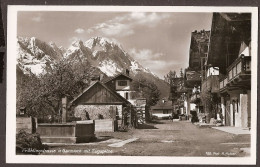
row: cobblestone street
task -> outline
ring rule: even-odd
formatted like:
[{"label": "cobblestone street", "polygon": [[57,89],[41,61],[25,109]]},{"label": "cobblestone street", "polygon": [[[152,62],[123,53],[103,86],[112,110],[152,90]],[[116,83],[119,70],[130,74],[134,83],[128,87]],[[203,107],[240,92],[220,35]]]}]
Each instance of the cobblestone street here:
[{"label": "cobblestone street", "polygon": [[194,125],[190,122],[186,121],[181,121],[173,122],[169,120],[163,120],[152,123],[146,124],[139,127],[139,129],[133,129],[126,132],[96,133],[97,140],[93,142],[84,144],[58,145],[52,144],[50,150],[62,150],[50,154],[75,154],[98,155],[114,155],[137,156],[207,156],[234,157],[247,156],[249,155],[248,151],[250,147],[250,134],[236,135],[232,134],[207,127],[203,128]]}]

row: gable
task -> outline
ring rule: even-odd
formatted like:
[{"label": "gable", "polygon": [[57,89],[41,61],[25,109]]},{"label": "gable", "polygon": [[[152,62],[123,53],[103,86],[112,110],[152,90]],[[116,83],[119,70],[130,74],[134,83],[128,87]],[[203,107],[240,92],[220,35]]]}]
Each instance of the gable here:
[{"label": "gable", "polygon": [[132,81],[133,80],[129,77],[124,75],[119,75],[119,76],[113,79],[114,80],[128,80]]},{"label": "gable", "polygon": [[116,90],[118,85],[116,85],[117,83],[117,81],[128,81],[128,85],[127,83],[128,86],[130,81],[131,83],[132,79],[131,78],[122,74],[119,75],[111,79],[106,82],[105,81],[105,85],[114,90]]},{"label": "gable", "polygon": [[126,102],[121,98],[120,99],[120,95],[117,95],[116,92],[114,92],[110,90],[101,84],[99,83],[97,83],[92,86],[75,100],[74,103],[77,104],[122,104]]},{"label": "gable", "polygon": [[119,74],[111,78],[109,78],[103,83],[107,83],[118,80],[128,80],[132,81],[133,79],[131,77],[124,74]]}]

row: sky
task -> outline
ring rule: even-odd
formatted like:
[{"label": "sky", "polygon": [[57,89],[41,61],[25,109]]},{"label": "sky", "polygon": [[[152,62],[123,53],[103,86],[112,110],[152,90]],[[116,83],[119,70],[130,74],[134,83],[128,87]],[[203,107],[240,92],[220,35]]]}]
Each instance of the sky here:
[{"label": "sky", "polygon": [[72,42],[78,39],[84,41],[97,36],[104,37],[121,44],[122,48],[127,52],[143,66],[149,69],[162,79],[170,70],[175,70],[178,74],[180,70],[188,67],[190,41],[191,39],[191,32],[195,30],[210,30],[212,17],[212,13],[193,13],[155,12],[157,13],[149,12],[76,12],[54,11],[34,12],[22,11],[18,12],[17,25],[17,35],[24,37],[36,37],[45,42],[55,42],[57,46],[63,46],[64,48],[68,48]]}]

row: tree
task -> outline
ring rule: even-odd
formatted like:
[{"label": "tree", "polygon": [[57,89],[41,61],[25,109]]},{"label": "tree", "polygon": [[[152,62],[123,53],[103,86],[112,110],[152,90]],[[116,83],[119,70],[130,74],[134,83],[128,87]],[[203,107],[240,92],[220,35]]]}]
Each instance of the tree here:
[{"label": "tree", "polygon": [[[174,107],[177,103],[178,98],[180,98],[181,93],[178,93],[177,89],[180,88],[181,85],[183,85],[183,73],[181,68],[180,73],[180,77],[177,77],[175,70],[174,72],[170,71],[166,76],[166,80],[170,85],[169,96],[169,100],[173,101],[172,102],[172,104]],[[175,111],[173,112],[177,113]],[[173,109],[175,110],[175,108]]]},{"label": "tree", "polygon": [[164,80],[171,85],[173,78],[176,78],[177,77],[176,72],[177,71],[172,71],[170,70],[168,74],[167,73],[165,77],[164,75]]},{"label": "tree", "polygon": [[133,93],[133,98],[136,98],[141,97],[146,98],[147,103],[145,104],[149,107],[154,105],[159,101],[160,93],[159,89],[158,88],[155,83],[152,82],[147,79],[143,78],[142,75],[136,75],[135,78],[136,79],[132,81],[132,85],[131,86],[135,93]]},{"label": "tree", "polygon": [[[177,71],[173,71],[172,73],[171,69],[167,75],[166,73],[165,80],[166,82],[170,84],[170,90],[169,99],[175,99],[174,97],[176,94],[177,88],[179,84],[179,80],[181,80],[177,77],[176,72]],[[182,72],[182,69],[181,70]]]},{"label": "tree", "polygon": [[180,78],[184,78],[184,75],[182,67],[180,70]]},{"label": "tree", "polygon": [[36,76],[32,73],[28,76],[24,75],[17,83],[17,107],[26,107],[26,110],[29,115],[34,116],[55,115],[59,115],[61,108],[61,98],[64,96],[71,98],[78,94],[81,90],[87,86],[92,74],[95,69],[86,62],[85,63],[68,61],[65,59],[53,65],[52,70],[48,73],[44,75]]}]

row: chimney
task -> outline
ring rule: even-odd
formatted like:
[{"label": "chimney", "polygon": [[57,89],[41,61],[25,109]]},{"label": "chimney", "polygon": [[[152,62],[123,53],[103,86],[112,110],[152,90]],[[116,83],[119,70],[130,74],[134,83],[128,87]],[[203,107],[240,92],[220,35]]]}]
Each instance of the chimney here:
[{"label": "chimney", "polygon": [[67,111],[67,98],[65,95],[62,99],[62,123],[66,123]]},{"label": "chimney", "polygon": [[127,69],[126,68],[125,72],[128,77],[129,75],[129,70]]}]

